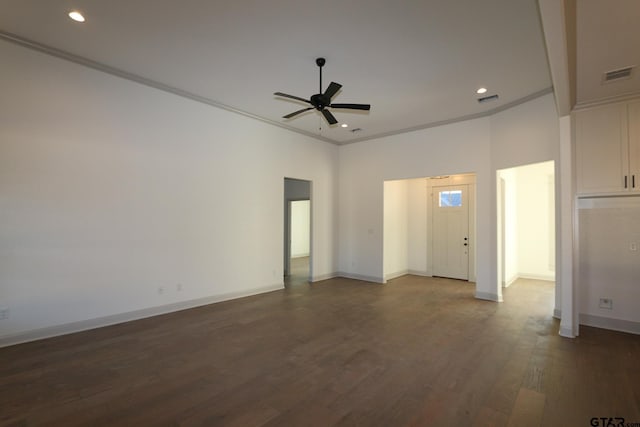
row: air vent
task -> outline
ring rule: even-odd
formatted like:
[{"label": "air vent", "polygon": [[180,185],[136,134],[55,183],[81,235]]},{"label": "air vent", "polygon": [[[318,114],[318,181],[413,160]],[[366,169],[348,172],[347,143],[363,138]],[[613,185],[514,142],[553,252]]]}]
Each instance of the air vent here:
[{"label": "air vent", "polygon": [[484,97],[478,98],[478,102],[480,103],[484,103],[496,100],[500,97],[496,94],[494,95],[492,95]]},{"label": "air vent", "polygon": [[608,82],[631,78],[634,66],[630,66],[623,68],[606,72],[605,71],[603,78],[603,82],[607,83]]}]

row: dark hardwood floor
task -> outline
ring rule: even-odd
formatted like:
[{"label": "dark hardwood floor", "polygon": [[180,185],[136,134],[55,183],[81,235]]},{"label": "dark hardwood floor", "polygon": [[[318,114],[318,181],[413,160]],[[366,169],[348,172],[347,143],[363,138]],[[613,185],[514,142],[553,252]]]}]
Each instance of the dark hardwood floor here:
[{"label": "dark hardwood floor", "polygon": [[310,256],[302,257],[292,258],[290,261],[290,274],[284,278],[284,282],[286,287],[294,286],[302,284],[308,284],[310,272]]},{"label": "dark hardwood floor", "polygon": [[580,337],[574,340],[558,337],[558,321],[552,318],[553,286],[546,282],[520,281],[505,291],[505,302],[498,304],[474,299],[474,285],[454,280],[405,276],[383,285],[340,279],[290,287],[284,290],[56,338],[0,349],[0,425],[130,425],[319,426],[342,425],[383,426],[409,425],[458,426],[590,426],[591,417],[625,417],[626,422],[640,422],[640,336],[582,327]]}]

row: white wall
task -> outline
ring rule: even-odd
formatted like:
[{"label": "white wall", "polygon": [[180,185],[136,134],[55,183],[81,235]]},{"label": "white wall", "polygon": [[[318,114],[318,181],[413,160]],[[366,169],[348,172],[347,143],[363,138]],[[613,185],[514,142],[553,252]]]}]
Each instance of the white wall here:
[{"label": "white wall", "polygon": [[554,184],[554,163],[550,161],[516,168],[517,180],[517,199],[518,277],[555,281],[555,217]]},{"label": "white wall", "polygon": [[304,257],[309,256],[310,252],[310,200],[291,201],[291,257]]},{"label": "white wall", "polygon": [[385,280],[400,276],[408,272],[408,249],[409,245],[408,230],[408,183],[406,180],[384,181],[384,240],[383,244],[384,258],[384,276]]},{"label": "white wall", "polygon": [[503,251],[504,269],[502,286],[508,286],[517,280],[519,274],[518,241],[517,180],[516,169],[512,168],[499,171],[499,175],[504,183],[503,229],[504,235],[503,240],[504,246]]},{"label": "white wall", "polygon": [[[478,241],[478,247],[489,244],[488,225],[490,166],[489,119],[478,119],[339,147],[341,180],[339,206],[340,212],[340,270],[344,275],[382,282],[384,278],[383,269],[383,181],[388,180],[476,172],[478,185],[477,210],[485,213],[478,221]],[[481,292],[496,294],[489,284],[488,276],[490,257],[488,251],[479,251],[478,270],[479,281],[478,286]]]},{"label": "white wall", "polygon": [[340,272],[347,276],[384,282],[383,259],[383,181],[390,180],[465,173],[476,173],[477,185],[477,273],[476,296],[499,301],[501,297],[497,274],[497,228],[496,169],[555,159],[558,154],[559,129],[558,120],[552,95],[546,95],[489,117],[451,124],[344,146],[340,147],[339,159],[341,182],[339,193],[339,218]]},{"label": "white wall", "polygon": [[456,185],[465,184],[469,186],[469,203],[473,207],[469,213],[470,226],[469,231],[470,235],[469,280],[475,282],[475,230],[473,222],[475,215],[475,177],[471,175],[453,175],[446,178],[432,179],[424,178],[384,181],[384,254],[385,270],[384,275],[387,280],[407,273],[426,276],[432,276],[432,261],[430,254],[432,227],[430,213],[431,209],[430,202],[433,189],[432,185]]},{"label": "white wall", "polygon": [[0,305],[10,308],[10,319],[0,321],[0,339],[39,329],[203,298],[236,296],[282,287],[283,220],[283,177],[294,176],[313,181],[313,278],[331,277],[337,269],[337,147],[251,119],[140,85],[2,41],[0,45],[0,112]]},{"label": "white wall", "polygon": [[337,147],[250,119],[35,52],[3,41],[0,45],[0,94],[0,209],[0,305],[10,309],[10,318],[0,323],[0,339],[27,331],[203,298],[236,296],[282,286],[283,220],[283,177],[288,176],[313,181],[313,281],[333,276],[337,270],[348,276],[384,282],[383,181],[460,173],[477,173],[477,297],[500,300],[497,282],[496,241],[496,169],[554,159],[557,151],[558,120],[551,95],[544,96],[493,116]]},{"label": "white wall", "polygon": [[[501,112],[490,117],[491,163],[493,171],[524,165],[554,160],[556,165],[555,175],[560,175],[558,167],[560,152],[560,126],[553,95],[549,94]],[[495,181],[497,174],[493,173],[491,187],[491,196],[492,202],[490,216],[497,219],[497,186]],[[492,220],[490,233],[491,239],[488,249],[491,253],[497,253],[497,222]],[[491,264],[491,280],[497,280],[497,264]],[[560,194],[560,181],[555,183],[557,201]],[[556,253],[559,253],[560,239],[556,243]]]},{"label": "white wall", "polygon": [[429,253],[428,246],[428,203],[427,178],[419,178],[407,180],[408,190],[408,268],[410,274],[427,275],[431,275],[427,262]]},{"label": "white wall", "polygon": [[518,278],[528,278],[555,281],[555,251],[556,239],[555,235],[554,162],[544,162],[497,171],[504,184],[504,232],[504,283],[507,287]]},{"label": "white wall", "polygon": [[[640,215],[640,197],[606,197],[580,199],[577,206],[579,221],[578,271],[580,324],[591,325],[632,332],[640,334],[640,311],[637,306],[640,299]],[[602,298],[613,300],[611,309],[599,307]]]}]

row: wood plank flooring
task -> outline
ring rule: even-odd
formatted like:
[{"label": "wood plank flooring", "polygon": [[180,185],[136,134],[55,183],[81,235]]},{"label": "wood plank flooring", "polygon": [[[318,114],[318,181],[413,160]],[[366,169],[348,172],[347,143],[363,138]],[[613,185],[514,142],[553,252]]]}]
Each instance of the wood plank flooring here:
[{"label": "wood plank flooring", "polygon": [[626,422],[640,422],[640,336],[584,327],[575,341],[557,336],[559,321],[552,319],[553,285],[547,282],[521,280],[505,290],[505,302],[500,304],[474,299],[474,285],[454,280],[405,276],[382,285],[344,279],[292,286],[288,289],[94,330],[0,349],[0,426],[34,425],[73,426],[98,425],[165,426],[352,426],[589,426],[591,417],[625,417]]}]

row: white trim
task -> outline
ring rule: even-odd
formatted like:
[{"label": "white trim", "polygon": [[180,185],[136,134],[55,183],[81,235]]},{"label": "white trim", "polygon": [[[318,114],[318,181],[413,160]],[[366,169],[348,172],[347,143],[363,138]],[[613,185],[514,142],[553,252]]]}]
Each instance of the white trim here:
[{"label": "white trim", "polygon": [[579,281],[576,268],[578,264],[578,251],[573,249],[579,247],[578,243],[577,222],[577,211],[574,206],[575,180],[573,164],[574,160],[574,121],[572,116],[561,116],[559,120],[560,143],[559,152],[559,162],[557,179],[559,183],[559,193],[558,197],[559,203],[556,207],[559,214],[559,223],[556,223],[556,232],[560,239],[557,264],[559,268],[556,275],[556,286],[560,286],[560,307],[562,311],[559,334],[565,337],[574,338],[579,335],[579,326],[577,305],[578,299],[576,285]]},{"label": "white trim", "polygon": [[432,277],[432,275],[430,272],[426,271],[422,271],[409,269],[407,272],[407,274],[418,276],[427,277]]},{"label": "white trim", "polygon": [[103,327],[184,310],[215,303],[284,289],[284,283],[279,283],[271,285],[239,292],[234,292],[185,301],[123,313],[113,315],[52,326],[0,337],[0,348],[27,342],[69,334]]},{"label": "white trim", "polygon": [[381,277],[370,276],[351,273],[342,272],[338,272],[337,274],[339,278],[340,277],[350,279],[370,282],[375,283],[382,284],[387,283],[385,279]]},{"label": "white trim", "polygon": [[405,275],[409,274],[409,270],[403,270],[398,272],[387,274],[385,276],[385,281],[391,280]]},{"label": "white trim", "polygon": [[421,125],[410,127],[392,131],[375,134],[338,143],[338,145],[344,145],[387,137],[432,128],[460,122],[473,120],[479,118],[488,117],[546,95],[553,92],[553,87],[548,87],[536,92],[508,103],[502,105],[490,110],[451,119],[428,123]]},{"label": "white trim", "polygon": [[591,109],[597,107],[610,104],[619,104],[638,99],[640,95],[640,92],[636,91],[636,92],[629,93],[621,95],[617,95],[605,98],[601,98],[593,101],[588,101],[584,102],[576,103],[572,110],[573,112]]},{"label": "white trim", "polygon": [[619,319],[609,318],[581,313],[579,316],[581,325],[583,325],[605,329],[636,334],[640,334],[640,322],[630,321]]},{"label": "white trim", "polygon": [[496,302],[503,302],[503,301],[502,297],[498,295],[493,293],[483,292],[476,291],[475,296],[475,298],[483,300],[486,300]]},{"label": "white trim", "polygon": [[561,326],[559,330],[559,335],[566,338],[576,338],[576,336],[571,328],[562,326],[562,323]]},{"label": "white trim", "polygon": [[627,193],[623,195],[615,196],[610,195],[598,197],[587,197],[581,194],[577,200],[577,210],[604,209],[629,208],[635,208],[640,207],[640,194],[631,194]]},{"label": "white trim", "polygon": [[520,278],[520,276],[516,275],[515,275],[510,278],[510,279],[505,282],[504,280],[503,283],[503,287],[506,288],[510,286]]},{"label": "white trim", "polygon": [[64,60],[68,61],[102,72],[153,88],[201,103],[205,104],[218,108],[285,129],[322,141],[336,145],[340,145],[339,142],[320,135],[290,126],[284,123],[261,117],[243,110],[238,109],[207,97],[190,92],[117,68],[44,44],[4,31],[0,30],[0,39]]},{"label": "white trim", "polygon": [[338,277],[340,277],[340,274],[336,272],[332,272],[334,273],[331,273],[320,275],[315,276],[310,279],[310,282],[314,283],[317,282],[332,279]]},{"label": "white trim", "polygon": [[553,275],[530,274],[528,273],[518,273],[517,278],[525,279],[534,280],[548,281],[555,282],[555,276]]},{"label": "white trim", "polygon": [[23,37],[15,34],[0,30],[0,39],[37,51],[90,68],[144,85],[185,98],[235,113],[325,142],[340,146],[358,142],[376,139],[455,123],[467,121],[478,118],[488,117],[497,113],[538,98],[553,92],[553,87],[548,87],[493,109],[469,115],[454,118],[372,135],[345,141],[339,141],[294,127],[281,122],[258,116],[249,112],[232,107],[210,98],[193,93],[114,67],[41,43]]},{"label": "white trim", "polygon": [[575,47],[576,39],[574,35],[576,22],[575,11],[575,2],[552,0],[538,0],[538,6],[546,47],[547,56],[557,108],[559,115],[568,115],[575,100],[575,87],[572,82],[575,77]]}]

